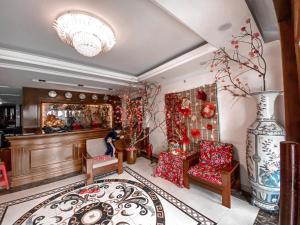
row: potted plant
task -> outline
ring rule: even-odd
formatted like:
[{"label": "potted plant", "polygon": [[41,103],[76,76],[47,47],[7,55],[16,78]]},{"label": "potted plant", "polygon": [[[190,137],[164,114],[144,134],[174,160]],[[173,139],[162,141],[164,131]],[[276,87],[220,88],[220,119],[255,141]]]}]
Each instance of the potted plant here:
[{"label": "potted plant", "polygon": [[126,151],[127,163],[130,164],[134,164],[136,161],[137,154],[137,150],[135,146],[130,145],[127,149],[126,147]]},{"label": "potted plant", "polygon": [[[261,208],[270,211],[278,211],[280,185],[279,172],[280,168],[279,147],[279,143],[285,139],[285,132],[283,127],[274,119],[274,105],[276,98],[281,92],[279,91],[266,91],[266,84],[267,64],[264,56],[263,41],[259,33],[253,31],[250,19],[247,19],[245,25],[241,27],[240,33],[232,38],[231,42],[232,50],[221,48],[214,52],[214,56],[211,62],[211,72],[215,72],[215,79],[221,90],[229,91],[233,96],[240,97],[246,97],[251,96],[255,98],[257,102],[257,117],[253,124],[248,128],[246,156],[249,181],[252,191],[252,203]],[[251,74],[262,81],[261,86],[261,91],[256,92],[252,92],[246,78]]]}]

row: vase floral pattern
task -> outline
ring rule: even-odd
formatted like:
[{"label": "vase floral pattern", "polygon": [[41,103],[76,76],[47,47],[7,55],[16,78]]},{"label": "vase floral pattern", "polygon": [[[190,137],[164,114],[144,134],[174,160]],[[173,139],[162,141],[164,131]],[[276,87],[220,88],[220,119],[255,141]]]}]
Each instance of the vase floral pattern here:
[{"label": "vase floral pattern", "polygon": [[279,209],[278,205],[279,201],[280,185],[280,142],[285,140],[285,132],[283,127],[275,120],[274,111],[274,104],[276,99],[280,92],[276,91],[268,91],[255,93],[251,95],[257,99],[257,120],[248,128],[247,141],[247,150],[246,154],[247,162],[248,176],[251,188],[252,196],[252,204],[253,204],[267,211],[276,211]]}]

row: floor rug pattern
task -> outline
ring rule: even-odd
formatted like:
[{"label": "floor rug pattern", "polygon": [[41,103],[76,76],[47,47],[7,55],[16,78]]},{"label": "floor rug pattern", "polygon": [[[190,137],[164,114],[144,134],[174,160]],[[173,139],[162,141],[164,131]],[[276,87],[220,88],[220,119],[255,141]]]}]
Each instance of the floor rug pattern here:
[{"label": "floor rug pattern", "polygon": [[203,225],[215,225],[216,223],[190,207],[167,192],[163,190],[130,168],[127,167],[123,170],[129,175],[130,179],[114,179],[119,177],[113,173],[105,174],[105,176],[97,177],[93,185],[85,186],[83,181],[75,183],[45,192],[8,202],[0,204],[0,220],[2,224],[7,209],[12,206],[50,195],[46,200],[42,201],[24,214],[12,224],[17,225],[47,225],[51,224],[72,225],[90,224],[109,225],[139,225],[143,224],[156,225],[160,225],[171,224],[170,219],[174,219],[189,221],[188,224]]}]

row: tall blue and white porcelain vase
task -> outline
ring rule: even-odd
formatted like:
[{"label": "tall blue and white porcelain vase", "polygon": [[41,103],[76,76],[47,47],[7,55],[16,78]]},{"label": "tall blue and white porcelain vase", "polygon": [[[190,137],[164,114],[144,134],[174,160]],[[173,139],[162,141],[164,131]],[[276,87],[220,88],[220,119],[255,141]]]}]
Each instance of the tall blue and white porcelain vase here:
[{"label": "tall blue and white porcelain vase", "polygon": [[278,211],[279,207],[280,181],[280,142],[285,140],[285,131],[282,125],[275,120],[274,108],[274,104],[277,97],[281,92],[277,91],[264,91],[250,94],[257,100],[257,117],[255,122],[248,128],[247,137],[247,150],[246,154],[248,174],[252,195],[252,204],[253,204],[267,211]]}]

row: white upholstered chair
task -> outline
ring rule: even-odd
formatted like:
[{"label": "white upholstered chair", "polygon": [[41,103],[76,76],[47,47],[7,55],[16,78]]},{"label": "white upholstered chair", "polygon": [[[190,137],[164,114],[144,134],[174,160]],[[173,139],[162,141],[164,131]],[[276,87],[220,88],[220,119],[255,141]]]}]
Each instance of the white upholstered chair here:
[{"label": "white upholstered chair", "polygon": [[107,149],[104,138],[98,138],[96,139],[90,139],[86,141],[86,153],[84,153],[82,158],[83,160],[83,171],[86,175],[87,180],[86,183],[89,184],[93,183],[93,180],[94,176],[108,172],[116,170],[117,170],[120,175],[123,171],[123,152],[116,149],[114,153],[113,157],[107,156],[105,156],[106,149]]}]

